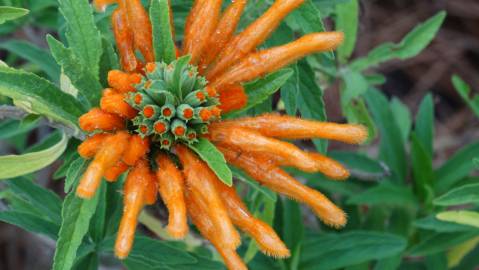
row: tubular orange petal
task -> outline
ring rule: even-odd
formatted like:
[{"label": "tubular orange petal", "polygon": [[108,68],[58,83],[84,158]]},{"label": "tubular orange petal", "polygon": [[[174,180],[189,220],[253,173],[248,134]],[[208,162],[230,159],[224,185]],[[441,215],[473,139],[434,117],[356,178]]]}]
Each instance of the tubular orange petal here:
[{"label": "tubular orange petal", "polygon": [[134,85],[140,83],[142,78],[141,75],[134,73],[130,74],[117,70],[113,70],[108,73],[108,82],[110,86],[116,90],[121,93],[126,93],[131,92],[136,90]]},{"label": "tubular orange petal", "polygon": [[243,87],[239,84],[234,85],[230,85],[222,87],[219,91],[220,93],[219,98],[220,102],[219,109],[221,109],[222,113],[226,113],[231,111],[238,110],[242,108],[246,105],[248,101],[248,97],[245,92]]},{"label": "tubular orange petal", "polygon": [[191,63],[197,63],[203,51],[206,47],[209,37],[214,33],[217,24],[221,9],[222,0],[209,0],[202,2],[197,11],[196,18],[193,19],[188,27],[189,34],[187,39],[185,38],[183,46],[183,54],[191,54]]},{"label": "tubular orange petal", "polygon": [[128,165],[133,166],[139,159],[143,157],[149,152],[150,148],[150,142],[148,138],[140,138],[142,137],[138,135],[134,135],[130,137],[129,144],[122,157],[124,162]]},{"label": "tubular orange petal", "polygon": [[108,113],[101,110],[97,108],[93,108],[87,113],[83,115],[79,118],[79,124],[81,129],[88,132],[92,132],[96,130],[111,131],[125,128],[125,119],[115,114]]},{"label": "tubular orange petal", "polygon": [[214,185],[216,177],[209,167],[194,154],[183,145],[177,145],[176,149],[183,167],[183,172],[185,176],[186,183],[188,187],[195,196],[198,196],[205,205],[205,209],[208,209],[208,215],[217,231],[218,236],[221,241],[221,245],[227,248],[235,249],[240,243],[240,238],[238,233],[235,229],[228,215],[225,207]]},{"label": "tubular orange petal", "polygon": [[89,137],[78,146],[78,152],[80,156],[86,159],[91,158],[96,154],[103,144],[104,140],[111,135],[106,133],[99,133],[101,134],[96,134],[90,137]]},{"label": "tubular orange petal", "polygon": [[104,12],[108,6],[112,4],[117,3],[117,0],[94,0],[93,3],[96,9],[101,12]]},{"label": "tubular orange petal", "polygon": [[139,64],[135,54],[133,33],[130,30],[127,17],[126,12],[124,8],[117,8],[113,13],[111,18],[113,31],[118,49],[120,56],[121,63],[123,70],[128,72],[132,72],[136,70]]},{"label": "tubular orange petal", "polygon": [[179,170],[166,154],[161,154],[157,156],[156,161],[158,168],[156,175],[160,194],[168,209],[169,215],[169,220],[167,229],[170,236],[177,239],[182,238],[187,234],[188,230],[185,201],[184,196],[184,181],[183,176]]},{"label": "tubular orange petal", "polygon": [[342,32],[321,32],[307,35],[295,41],[282,46],[275,47],[270,49],[260,51],[256,53],[251,53],[230,68],[220,76],[213,80],[213,86],[219,87],[226,84],[231,84],[250,81],[256,78],[275,71],[309,54],[319,52],[332,50],[336,48],[342,43],[344,36]]},{"label": "tubular orange petal", "polygon": [[233,64],[254,50],[258,46],[264,42],[286,16],[304,2],[304,0],[276,0],[272,6],[259,18],[245,29],[245,30],[229,41],[224,50],[219,55],[216,62],[213,63],[211,68],[207,72],[207,77],[210,81],[225,71]]},{"label": "tubular orange petal", "polygon": [[146,160],[140,160],[129,173],[124,186],[124,203],[123,216],[122,216],[115,245],[115,254],[118,258],[123,259],[127,257],[132,247],[137,224],[138,222],[138,217],[145,204],[145,200],[150,174],[148,163]]},{"label": "tubular orange petal", "polygon": [[199,66],[200,71],[205,70],[210,63],[215,59],[233,35],[236,29],[244,9],[248,1],[246,0],[234,0],[228,7],[224,12],[215,30],[209,39],[204,52],[200,60],[201,60]]},{"label": "tubular orange petal", "polygon": [[128,170],[129,166],[124,163],[125,162],[119,161],[115,164],[115,165],[107,170],[106,171],[104,175],[104,178],[109,182],[115,182],[121,174]]},{"label": "tubular orange petal", "polygon": [[86,198],[91,198],[95,193],[106,170],[114,166],[120,160],[122,155],[126,148],[129,136],[127,132],[122,131],[105,139],[104,143],[95,156],[94,160],[90,164],[80,180],[76,193],[79,197]]},{"label": "tubular orange petal", "polygon": [[215,181],[216,187],[228,211],[228,213],[234,224],[242,230],[248,233],[257,243],[261,251],[266,254],[278,258],[283,258],[291,256],[289,250],[272,228],[261,220],[255,219],[237,194],[234,188],[229,187],[218,181]]},{"label": "tubular orange petal", "polygon": [[108,94],[106,95],[104,94],[100,101],[100,108],[104,111],[115,114],[128,119],[132,119],[136,116],[138,112],[127,103],[125,101],[125,94],[111,94],[108,89]]},{"label": "tubular orange petal", "polygon": [[319,218],[326,224],[335,227],[341,227],[345,225],[347,220],[345,213],[321,193],[304,185],[276,166],[273,161],[250,153],[240,153],[228,148],[220,147],[220,149],[229,163],[242,169],[253,178],[260,183],[279,193],[283,194],[298,201],[306,204],[311,207]]},{"label": "tubular orange petal", "polygon": [[325,122],[320,122],[298,118],[293,116],[280,115],[276,114],[267,114],[259,116],[242,118],[230,121],[225,121],[212,124],[212,128],[219,126],[223,127],[230,126],[242,127],[257,131],[266,136],[283,138],[288,139],[299,139],[320,138],[334,140],[352,144],[359,144],[363,142],[367,139],[368,135],[367,129],[363,125],[345,124],[341,124]]}]

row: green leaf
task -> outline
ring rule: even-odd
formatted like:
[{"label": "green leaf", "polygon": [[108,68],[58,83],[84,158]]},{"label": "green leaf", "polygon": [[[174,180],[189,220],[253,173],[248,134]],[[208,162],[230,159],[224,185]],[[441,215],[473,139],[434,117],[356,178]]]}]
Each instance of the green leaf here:
[{"label": "green leaf", "polygon": [[432,185],[434,178],[432,160],[432,154],[427,151],[418,137],[414,131],[411,136],[411,147],[412,169],[416,189],[420,196],[422,200],[427,202],[429,205],[432,200],[434,195],[433,194]]},{"label": "green leaf", "polygon": [[54,257],[53,270],[68,270],[72,268],[78,250],[84,237],[88,233],[90,221],[94,214],[98,203],[98,192],[92,199],[86,200],[80,198],[75,195],[75,192],[70,192],[64,200],[62,211],[62,222],[59,234],[55,253]]},{"label": "green leaf", "polygon": [[379,130],[381,135],[380,148],[380,159],[386,163],[392,171],[392,179],[399,183],[404,182],[406,178],[407,169],[405,146],[401,137],[397,135],[402,133],[401,132],[396,122],[393,114],[389,107],[389,103],[385,96],[377,90],[371,88],[364,96],[366,101],[375,121],[376,125]]},{"label": "green leaf", "polygon": [[457,223],[449,222],[444,221],[437,219],[435,215],[432,215],[427,217],[417,220],[414,222],[414,226],[425,230],[430,230],[438,232],[462,232],[474,230],[475,228],[471,226],[462,225]]},{"label": "green leaf", "polygon": [[79,158],[72,162],[69,167],[66,173],[66,175],[64,187],[64,192],[66,193],[70,192],[71,189],[79,179],[81,175],[86,168],[89,162],[81,157],[79,157]]},{"label": "green leaf", "polygon": [[200,138],[198,143],[191,145],[187,145],[199,155],[201,159],[205,161],[211,169],[218,177],[222,182],[229,186],[232,186],[232,173],[227,164],[225,159],[223,155],[208,139]]},{"label": "green leaf", "polygon": [[50,54],[46,51],[42,49],[31,43],[19,40],[9,40],[0,44],[0,48],[4,49],[21,57],[36,65],[49,76],[51,80],[55,81],[55,82],[59,80],[60,68]]},{"label": "green leaf", "polygon": [[45,220],[40,217],[27,213],[15,211],[0,211],[0,221],[14,225],[30,232],[43,234],[55,240],[59,229],[59,226],[53,222]]},{"label": "green leaf", "polygon": [[426,238],[419,243],[410,248],[409,254],[413,256],[424,256],[433,254],[447,250],[472,238],[479,235],[479,230],[474,230],[476,231],[457,233],[458,232],[450,233],[436,233]]},{"label": "green leaf", "polygon": [[[181,264],[190,264],[194,265],[197,261],[197,259],[183,250],[176,248],[164,241],[155,240],[144,236],[136,235],[132,250],[126,259],[125,262],[134,261],[138,261],[143,262],[146,266],[155,267],[166,265],[170,265],[175,269],[181,269]],[[113,253],[113,249],[115,238],[109,237],[102,242],[99,247],[100,250],[107,253]]]},{"label": "green leaf", "polygon": [[240,110],[229,113],[226,117],[234,117],[248,110],[265,101],[273,94],[282,86],[283,86],[293,73],[293,70],[286,68],[267,75],[263,78],[257,80],[253,82],[248,83],[244,85],[245,91],[248,97],[248,101],[247,105]]},{"label": "green leaf", "polygon": [[0,157],[0,179],[6,179],[15,177],[31,173],[39,170],[46,167],[55,161],[63,153],[66,148],[68,142],[68,138],[64,134],[62,139],[55,145],[47,149],[41,151],[20,155],[9,155]]},{"label": "green leaf", "polygon": [[155,52],[155,58],[157,62],[162,61],[168,63],[170,63],[176,59],[176,49],[173,37],[173,30],[170,21],[171,16],[170,12],[169,1],[167,0],[152,0],[150,7],[150,18],[152,23],[153,31],[153,41]]},{"label": "green leaf", "polygon": [[16,19],[26,15],[29,13],[29,10],[21,8],[6,6],[0,6],[0,24],[2,24],[8,21]]},{"label": "green leaf", "polygon": [[46,80],[41,78],[34,74],[9,68],[1,68],[0,69],[0,94],[12,98],[17,106],[21,107],[31,113],[42,115],[52,120],[60,122],[73,128],[78,133],[77,118],[85,112],[82,108],[82,104],[80,103],[72,96],[63,92],[54,85]]},{"label": "green leaf", "polygon": [[475,183],[476,184],[470,184],[459,187],[453,189],[447,193],[434,200],[434,204],[442,206],[451,206],[472,203],[479,203],[479,184]]},{"label": "green leaf", "polygon": [[397,206],[402,207],[413,206],[417,203],[414,195],[410,189],[406,187],[393,184],[389,182],[384,182],[376,186],[368,189],[364,192],[351,197],[349,199],[347,202],[348,204],[361,205],[367,205],[371,206],[378,205]]},{"label": "green leaf", "polygon": [[373,67],[374,67],[384,62],[394,59],[398,59],[403,60],[414,57],[427,47],[434,38],[446,17],[446,11],[442,11],[437,14],[425,22],[417,26],[409,33],[406,36],[399,44],[390,43],[386,43],[379,46],[374,49],[365,57],[358,59],[351,64],[351,68],[359,71]]},{"label": "green leaf", "polygon": [[448,211],[440,213],[437,214],[436,218],[443,221],[447,221],[456,223],[464,225],[472,226],[478,228],[479,228],[479,213],[477,212],[463,210],[461,211]]},{"label": "green leaf", "polygon": [[357,231],[345,232],[347,233],[306,236],[299,270],[320,270],[337,269],[379,259],[387,258],[400,253],[406,248],[407,242],[404,238],[388,233]]},{"label": "green leaf", "polygon": [[388,175],[388,168],[383,164],[363,154],[357,152],[341,151],[332,151],[327,153],[330,157],[340,162],[344,165],[353,173],[355,177],[366,180],[378,180],[383,178]]},{"label": "green leaf", "polygon": [[427,154],[432,158],[433,154],[434,130],[434,109],[433,98],[431,94],[429,94],[424,97],[419,107],[419,110],[416,117],[415,130],[416,135],[422,146],[424,146]]},{"label": "green leaf", "polygon": [[435,177],[436,179],[434,183],[435,184],[434,189],[439,193],[443,193],[449,190],[452,186],[463,178],[471,173],[474,168],[474,164],[473,159],[479,156],[479,142],[475,142],[466,146],[457,152],[444,163],[440,168],[435,171]]},{"label": "green leaf", "polygon": [[20,197],[25,199],[29,203],[31,208],[38,210],[39,213],[41,213],[48,219],[55,223],[60,224],[61,218],[61,200],[57,194],[46,188],[42,187],[30,180],[22,177],[22,178],[13,179],[8,181],[8,186],[14,193]]},{"label": "green leaf", "polygon": [[100,58],[102,54],[102,46],[100,33],[96,27],[93,15],[93,10],[88,0],[58,0],[61,14],[62,13],[66,21],[67,30],[66,33],[66,37],[69,45],[75,55],[80,61],[84,67],[89,69],[95,78],[98,80],[99,76],[99,68]]},{"label": "green leaf", "polygon": [[271,191],[270,189],[260,185],[257,181],[254,180],[246,174],[246,173],[239,169],[231,166],[229,166],[229,167],[232,172],[234,177],[244,182],[254,189],[261,193],[267,198],[273,201],[276,201],[277,197],[275,192]]},{"label": "green leaf", "polygon": [[353,52],[355,47],[358,29],[359,21],[359,5],[357,0],[350,0],[349,2],[343,3],[336,5],[336,31],[342,31],[345,35],[345,39],[343,43],[337,50],[339,60],[343,63],[350,57]]},{"label": "green leaf", "polygon": [[62,68],[62,73],[66,75],[74,87],[74,93],[70,93],[85,104],[85,109],[90,109],[91,107],[98,106],[103,88],[96,77],[92,74],[90,69],[82,64],[78,58],[74,55],[72,50],[64,47],[62,43],[48,34],[47,41],[53,56],[57,62]]},{"label": "green leaf", "polygon": [[397,124],[401,132],[401,136],[405,145],[408,141],[408,140],[412,125],[412,121],[411,112],[410,112],[408,107],[399,99],[395,97],[393,97],[390,103],[390,108],[395,118]]},{"label": "green leaf", "polygon": [[456,90],[463,99],[475,114],[478,118],[479,116],[479,95],[472,95],[472,92],[470,86],[458,76],[456,75],[455,74],[452,78],[452,82]]},{"label": "green leaf", "polygon": [[299,266],[300,258],[302,251],[302,245],[304,238],[304,224],[301,222],[290,222],[293,221],[299,221],[302,219],[300,206],[297,202],[286,199],[287,200],[278,199],[277,203],[275,219],[275,230],[280,233],[281,238],[291,251],[291,256],[284,262],[287,266],[287,269],[295,270],[300,269]]}]

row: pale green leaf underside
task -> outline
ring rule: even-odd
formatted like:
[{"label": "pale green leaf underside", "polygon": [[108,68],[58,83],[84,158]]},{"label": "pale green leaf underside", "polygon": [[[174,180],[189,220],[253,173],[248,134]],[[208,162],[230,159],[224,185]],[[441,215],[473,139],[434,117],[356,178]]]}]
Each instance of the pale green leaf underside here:
[{"label": "pale green leaf underside", "polygon": [[457,223],[459,224],[473,226],[479,228],[479,212],[467,211],[463,210],[465,211],[448,211],[437,214],[437,218],[440,220],[445,221]]},{"label": "pale green leaf underside", "polygon": [[0,24],[2,24],[6,22],[7,21],[16,19],[26,15],[29,13],[29,10],[21,8],[5,6],[0,6]]},{"label": "pale green leaf underside", "polygon": [[232,187],[232,173],[228,166],[224,157],[222,153],[209,141],[207,139],[201,138],[198,143],[188,146],[192,149],[206,162],[213,172],[217,175],[219,179],[227,185]]},{"label": "pale green leaf underside", "polygon": [[55,161],[65,151],[68,141],[68,137],[64,134],[59,142],[51,147],[42,151],[35,152],[22,155],[9,155],[0,157],[0,179],[7,179],[31,173],[39,170],[49,165]]}]

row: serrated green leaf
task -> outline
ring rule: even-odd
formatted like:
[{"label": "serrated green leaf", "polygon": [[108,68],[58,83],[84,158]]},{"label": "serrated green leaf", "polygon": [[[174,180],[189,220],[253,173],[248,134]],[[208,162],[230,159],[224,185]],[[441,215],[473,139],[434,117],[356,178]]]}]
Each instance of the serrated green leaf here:
[{"label": "serrated green leaf", "polygon": [[439,197],[434,200],[434,204],[442,206],[449,206],[465,204],[472,203],[479,203],[479,184],[475,183],[476,184],[470,184],[455,188],[451,190],[447,193]]},{"label": "serrated green leaf", "polygon": [[479,228],[479,214],[478,212],[462,210],[463,211],[448,211],[439,213],[436,215],[437,219],[444,221],[452,222],[464,225],[472,226],[478,228]]},{"label": "serrated green leaf", "polygon": [[81,103],[77,101],[74,97],[63,92],[54,85],[46,80],[41,78],[34,74],[9,68],[2,67],[0,70],[0,94],[12,98],[17,106],[19,106],[31,113],[44,116],[52,120],[60,122],[72,128],[78,132],[77,119],[85,112]]},{"label": "serrated green leaf", "polygon": [[74,88],[78,90],[77,94],[71,93],[71,94],[77,97],[85,105],[85,109],[90,109],[91,107],[98,106],[103,88],[102,86],[92,73],[90,69],[82,64],[78,58],[74,55],[72,50],[65,48],[62,43],[48,34],[47,39],[51,52],[58,64],[62,66],[62,71],[69,79]]},{"label": "serrated green leaf", "polygon": [[14,225],[23,229],[30,232],[43,234],[55,240],[59,229],[59,226],[53,222],[46,220],[42,219],[42,218],[29,213],[14,211],[0,211],[0,221]]},{"label": "serrated green leaf", "polygon": [[41,68],[50,78],[52,80],[55,82],[59,80],[60,68],[50,54],[46,51],[42,49],[31,43],[19,40],[10,40],[0,44],[0,48],[4,49],[19,56],[20,57],[25,59]]},{"label": "serrated green leaf", "polygon": [[[181,264],[192,264],[193,267],[198,260],[195,257],[180,249],[176,248],[164,241],[155,240],[144,236],[136,235],[132,249],[126,259],[127,262],[131,260],[143,262],[147,266],[152,267],[164,265],[170,265],[174,267],[174,269],[181,269]],[[109,237],[102,242],[99,247],[99,250],[108,253],[113,253],[113,249],[115,238],[113,237]]]},{"label": "serrated green leaf", "polygon": [[336,5],[336,31],[342,31],[345,35],[345,39],[343,43],[337,50],[339,60],[343,63],[350,57],[355,47],[358,29],[359,21],[359,5],[357,0],[350,0],[349,2]]},{"label": "serrated green leaf", "polygon": [[435,177],[434,186],[435,190],[439,193],[443,193],[448,191],[454,184],[458,182],[463,178],[471,173],[474,167],[473,159],[479,156],[479,142],[475,142],[466,146],[458,151],[451,157],[439,168],[435,172]]},{"label": "serrated green leaf", "polygon": [[228,113],[226,117],[234,117],[243,113],[261,103],[265,101],[281,87],[290,77],[293,73],[293,70],[286,68],[267,75],[263,78],[257,80],[253,82],[248,83],[244,85],[245,91],[248,97],[248,101],[247,105],[240,110]]},{"label": "serrated green leaf", "polygon": [[55,145],[45,150],[21,155],[9,155],[0,157],[0,179],[6,179],[15,177],[31,173],[39,170],[46,167],[52,163],[63,153],[66,148],[68,141],[67,135],[63,135],[62,139]]},{"label": "serrated green leaf", "polygon": [[427,47],[434,38],[446,17],[446,12],[442,11],[437,14],[423,23],[418,25],[409,33],[406,36],[399,44],[390,43],[386,43],[379,46],[374,49],[365,57],[358,59],[351,64],[351,68],[359,71],[376,66],[382,63],[396,58],[402,60],[417,56],[421,51]]},{"label": "serrated green leaf", "polygon": [[478,94],[474,95],[473,94],[469,85],[458,76],[454,75],[452,78],[452,82],[456,90],[463,99],[468,105],[475,114],[478,118],[479,116],[479,96]]},{"label": "serrated green leaf", "polygon": [[231,187],[233,182],[232,179],[232,173],[227,164],[225,159],[223,155],[211,142],[204,138],[200,138],[198,143],[192,145],[187,145],[196,152],[200,157],[203,160],[207,163],[210,168],[218,177],[222,182]]},{"label": "serrated green leaf", "polygon": [[79,157],[79,158],[72,162],[68,169],[66,173],[66,175],[64,187],[64,192],[66,193],[70,192],[71,189],[79,179],[81,175],[86,168],[89,162],[81,157]]},{"label": "serrated green leaf", "polygon": [[168,63],[170,63],[176,59],[176,49],[173,37],[173,30],[170,21],[171,14],[170,13],[169,0],[152,0],[150,7],[150,18],[152,23],[153,31],[153,41],[155,52],[155,58],[157,62],[162,61]]},{"label": "serrated green leaf", "polygon": [[355,231],[338,234],[331,234],[308,236],[305,239],[300,267],[301,270],[317,270],[340,269],[344,267],[379,259],[387,258],[400,253],[406,248],[407,243],[406,239],[393,234],[376,232]]},{"label": "serrated green leaf", "polygon": [[86,200],[80,198],[75,195],[75,192],[70,192],[64,200],[62,211],[62,222],[58,238],[52,270],[68,270],[72,268],[78,250],[83,240],[89,229],[90,221],[94,214],[98,203],[98,192],[92,199]]},{"label": "serrated green leaf", "polygon": [[96,79],[98,80],[99,76],[99,68],[100,58],[102,54],[102,46],[100,34],[95,24],[93,14],[93,10],[88,0],[58,0],[61,14],[62,13],[66,21],[66,25],[67,29],[66,33],[66,37],[68,41],[69,47],[80,61],[84,67],[88,68]]},{"label": "serrated green leaf", "polygon": [[28,14],[29,12],[29,10],[21,8],[16,7],[4,6],[0,6],[0,24],[2,24],[6,22],[7,21],[13,20],[24,16]]}]

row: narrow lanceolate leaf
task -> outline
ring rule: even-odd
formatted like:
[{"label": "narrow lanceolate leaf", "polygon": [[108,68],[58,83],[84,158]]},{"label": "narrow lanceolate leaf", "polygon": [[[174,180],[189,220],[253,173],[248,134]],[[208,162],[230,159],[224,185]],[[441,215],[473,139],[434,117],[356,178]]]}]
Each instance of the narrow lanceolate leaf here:
[{"label": "narrow lanceolate leaf", "polygon": [[479,184],[475,183],[476,184],[470,184],[459,187],[454,189],[434,200],[434,204],[442,206],[449,206],[465,204],[474,203],[479,203]]},{"label": "narrow lanceolate leaf", "polygon": [[479,214],[478,212],[470,211],[462,210],[464,211],[448,211],[437,214],[437,218],[440,220],[452,222],[457,223],[464,225],[473,226],[479,228]]},{"label": "narrow lanceolate leaf", "polygon": [[9,155],[0,157],[0,179],[6,179],[15,177],[31,173],[39,170],[49,165],[55,161],[65,151],[68,141],[67,135],[63,135],[62,139],[58,143],[51,147],[42,151],[35,152],[22,155]]},{"label": "narrow lanceolate leaf", "polygon": [[337,17],[336,22],[336,30],[344,32],[345,36],[345,40],[341,46],[337,50],[339,58],[341,62],[345,62],[351,55],[354,49],[356,42],[358,27],[359,9],[359,5],[357,0],[352,0],[345,3],[341,3],[336,5],[336,13]]},{"label": "narrow lanceolate leaf", "polygon": [[396,44],[392,43],[386,43],[379,46],[374,49],[365,57],[358,59],[352,63],[352,68],[356,70],[362,70],[376,66],[384,62],[394,59],[400,59],[402,60],[416,56],[429,45],[436,35],[446,16],[446,12],[442,11],[425,22],[419,25],[410,32],[406,36],[401,42]]},{"label": "narrow lanceolate leaf", "polygon": [[455,246],[471,239],[479,235],[479,230],[475,230],[471,231],[464,232],[444,233],[436,233],[428,236],[422,240],[417,244],[411,247],[409,250],[410,255],[415,256],[424,256],[438,253],[449,249]]},{"label": "narrow lanceolate leaf", "polygon": [[176,59],[176,49],[173,34],[173,30],[170,19],[171,17],[169,4],[169,0],[152,0],[150,8],[150,18],[152,23],[153,31],[153,42],[155,51],[155,55],[156,61],[163,61],[169,63]]},{"label": "narrow lanceolate leaf", "polygon": [[102,86],[93,74],[91,69],[83,65],[79,59],[74,54],[72,50],[64,47],[63,44],[51,36],[47,36],[47,40],[53,56],[57,62],[62,68],[62,72],[69,78],[71,83],[78,92],[79,93],[71,93],[84,103],[87,110],[88,109],[98,105],[101,96]]},{"label": "narrow lanceolate leaf", "polygon": [[232,187],[232,173],[228,166],[224,157],[222,153],[209,141],[207,139],[201,138],[198,143],[188,146],[192,149],[207,163],[213,172],[217,175],[219,179],[227,185]]},{"label": "narrow lanceolate leaf", "polygon": [[0,24],[2,24],[6,22],[7,21],[16,19],[26,15],[29,13],[29,10],[21,8],[6,6],[0,6]]},{"label": "narrow lanceolate leaf", "polygon": [[86,160],[81,157],[79,157],[79,158],[73,161],[70,165],[66,173],[66,175],[64,187],[64,193],[68,193],[72,187],[73,186],[74,186],[76,182],[80,177],[83,171],[85,170],[88,163],[87,160]]},{"label": "narrow lanceolate leaf", "polygon": [[36,65],[49,76],[52,81],[58,81],[60,73],[60,69],[58,65],[52,57],[48,52],[42,49],[31,43],[26,42],[18,40],[10,40],[0,44],[0,48],[4,49],[21,57]]},{"label": "narrow lanceolate leaf", "polygon": [[60,10],[66,21],[67,30],[66,35],[69,45],[82,64],[90,69],[92,74],[98,79],[99,77],[99,65],[102,49],[101,36],[95,24],[93,14],[93,10],[88,0],[58,0],[60,6]]},{"label": "narrow lanceolate leaf", "polygon": [[386,233],[359,231],[346,232],[348,233],[319,235],[307,237],[305,240],[299,269],[306,270],[319,270],[338,269],[358,264],[372,260],[376,260],[390,257],[400,253],[407,247],[407,241],[403,238],[392,234]]},{"label": "narrow lanceolate leaf", "polygon": [[23,212],[15,211],[0,211],[0,221],[14,225],[23,229],[30,232],[43,234],[55,240],[58,233],[59,226],[53,222],[46,220],[32,214]]},{"label": "narrow lanceolate leaf", "polygon": [[21,107],[31,113],[44,116],[52,120],[60,122],[77,130],[77,120],[79,116],[85,112],[82,108],[82,104],[72,96],[63,92],[53,84],[42,78],[34,74],[9,68],[2,67],[0,70],[0,94],[12,98],[17,106]]},{"label": "narrow lanceolate leaf", "polygon": [[452,79],[453,84],[456,90],[463,99],[473,111],[478,118],[479,116],[479,94],[473,95],[472,96],[472,92],[470,86],[458,76],[454,75]]},{"label": "narrow lanceolate leaf", "polygon": [[428,93],[424,98],[421,103],[416,117],[415,132],[419,140],[424,147],[428,155],[432,158],[433,154],[434,124],[434,104],[432,95]]},{"label": "narrow lanceolate leaf", "polygon": [[98,202],[98,192],[94,198],[87,200],[81,199],[75,195],[75,192],[71,192],[66,197],[63,204],[62,215],[62,222],[59,234],[54,257],[53,270],[67,270],[71,269],[75,260],[77,252],[81,244],[84,237],[88,231],[91,219],[95,212]]},{"label": "narrow lanceolate leaf", "polygon": [[270,74],[260,79],[250,83],[244,85],[246,93],[248,97],[248,102],[246,106],[239,110],[228,114],[226,117],[233,117],[238,115],[248,110],[265,101],[281,87],[290,77],[293,73],[293,70],[289,69],[283,69],[276,72]]}]

